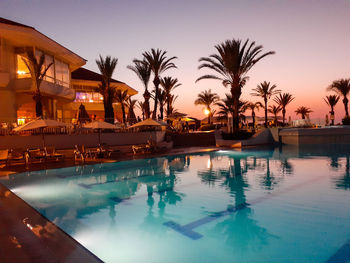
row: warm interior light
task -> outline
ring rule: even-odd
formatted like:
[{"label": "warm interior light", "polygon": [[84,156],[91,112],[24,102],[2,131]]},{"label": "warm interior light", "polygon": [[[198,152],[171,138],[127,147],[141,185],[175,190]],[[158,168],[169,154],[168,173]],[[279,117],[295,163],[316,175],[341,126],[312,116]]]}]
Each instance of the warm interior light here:
[{"label": "warm interior light", "polygon": [[17,121],[18,126],[19,125],[23,125],[25,123],[25,119],[23,118],[18,118]]},{"label": "warm interior light", "polygon": [[17,74],[22,75],[28,74],[26,73],[28,72],[19,70],[18,69]]},{"label": "warm interior light", "polygon": [[89,99],[90,104],[92,102],[94,102],[93,99]]},{"label": "warm interior light", "polygon": [[82,99],[84,99],[85,101],[86,97],[85,94],[84,96],[83,94]]}]

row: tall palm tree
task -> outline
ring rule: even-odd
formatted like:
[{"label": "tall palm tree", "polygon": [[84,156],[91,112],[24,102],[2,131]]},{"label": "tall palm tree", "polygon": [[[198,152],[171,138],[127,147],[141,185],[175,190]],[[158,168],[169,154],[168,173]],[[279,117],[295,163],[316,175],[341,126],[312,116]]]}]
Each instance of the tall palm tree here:
[{"label": "tall palm tree", "polygon": [[[215,105],[219,107],[219,109],[218,114],[223,117],[227,117],[226,118],[231,114],[231,116],[234,112],[233,105],[233,100],[231,94],[225,94],[226,98],[220,100],[219,102],[215,103]],[[243,118],[243,114],[242,114],[245,110],[247,106],[248,102],[246,101],[240,100],[239,103],[239,110],[238,110],[240,118],[242,119]]]},{"label": "tall palm tree", "polygon": [[40,88],[41,83],[45,76],[47,71],[52,65],[54,63],[51,63],[47,66],[44,65],[45,61],[45,55],[43,52],[40,56],[38,61],[32,49],[26,51],[26,59],[22,58],[22,59],[29,71],[31,75],[32,83],[32,88],[34,91],[33,99],[35,100],[36,117],[42,117],[43,115],[43,108],[41,100],[42,98]]},{"label": "tall palm tree", "polygon": [[331,111],[330,110],[331,117],[331,125],[334,125],[334,108],[338,102],[340,98],[340,96],[336,95],[329,95],[328,97],[327,95],[325,99],[324,97],[324,100],[329,107],[330,105]]},{"label": "tall palm tree", "polygon": [[283,123],[283,127],[285,124],[286,106],[294,100],[294,97],[289,93],[282,93],[284,94],[280,94],[274,98],[274,101],[281,107],[282,111]]},{"label": "tall palm tree", "polygon": [[175,88],[180,86],[181,84],[182,83],[178,83],[178,79],[176,78],[169,77],[165,77],[163,78],[162,78],[160,83],[163,88],[165,92],[166,100],[166,104],[167,108],[166,109],[167,115],[168,117],[170,111],[171,93]]},{"label": "tall palm tree", "polygon": [[268,82],[264,81],[257,86],[258,87],[252,90],[256,92],[251,93],[251,95],[256,96],[262,97],[264,101],[265,119],[265,127],[267,127],[267,123],[268,101],[272,96],[280,93],[282,91],[275,89],[278,87],[275,85],[271,85],[270,82]]},{"label": "tall palm tree", "polygon": [[132,101],[131,96],[129,96],[127,102],[126,100],[126,104],[128,109],[127,119],[130,124],[133,124],[137,122],[136,116],[134,111],[135,105],[136,107],[137,100],[133,100]]},{"label": "tall palm tree", "polygon": [[127,90],[123,91],[119,89],[117,90],[116,91],[115,98],[115,102],[120,103],[122,111],[122,116],[124,125],[126,122],[125,106],[126,107],[127,107],[127,103],[128,97]]},{"label": "tall palm tree", "polygon": [[154,82],[156,93],[155,91],[154,110],[152,116],[153,119],[155,119],[157,115],[158,97],[158,93],[160,82],[160,74],[161,74],[167,70],[173,68],[177,68],[175,64],[172,61],[178,57],[173,56],[175,57],[167,58],[166,55],[167,51],[163,51],[159,49],[156,50],[152,48],[150,52],[145,52],[142,54],[145,60],[149,65],[154,75],[153,84]]},{"label": "tall palm tree", "polygon": [[281,113],[282,108],[278,105],[270,105],[268,111],[268,112],[273,114],[274,116],[274,122],[276,126],[277,124],[277,116],[280,111]]},{"label": "tall palm tree", "polygon": [[174,108],[174,103],[178,97],[178,96],[173,95],[175,94],[171,94],[169,98],[169,110],[167,110],[167,116],[168,116],[174,113],[175,112],[177,111]]},{"label": "tall palm tree", "polygon": [[332,84],[326,89],[337,92],[339,95],[343,96],[343,102],[345,110],[346,117],[350,116],[349,115],[348,108],[348,104],[349,100],[348,100],[347,96],[350,92],[350,79],[340,79],[332,82]]},{"label": "tall palm tree", "polygon": [[212,93],[211,90],[211,89],[207,90],[206,90],[200,93],[194,103],[196,105],[204,105],[209,112],[208,117],[208,124],[212,123],[210,121],[211,113],[212,115],[211,108],[212,104],[214,104],[219,101],[220,98],[219,97],[216,93]]},{"label": "tall palm tree", "polygon": [[133,71],[139,78],[143,84],[145,89],[143,96],[144,97],[143,114],[144,114],[146,118],[150,118],[150,106],[149,102],[150,98],[151,98],[150,93],[148,90],[148,86],[151,74],[151,68],[147,61],[145,60],[140,60],[134,59],[133,61],[134,65],[133,66],[131,65],[127,66],[127,68]]},{"label": "tall palm tree", "polygon": [[233,119],[233,128],[234,132],[238,132],[239,126],[239,114],[238,110],[239,106],[239,101],[242,91],[242,89],[248,78],[247,74],[252,67],[263,58],[276,53],[272,51],[261,54],[263,47],[260,45],[255,45],[255,42],[249,42],[249,38],[243,43],[238,39],[232,39],[215,46],[217,54],[213,54],[208,57],[203,57],[198,60],[203,63],[199,65],[198,69],[207,68],[214,71],[217,74],[209,74],[199,77],[196,82],[203,79],[214,79],[221,80],[223,85],[230,88],[231,95],[233,99],[233,106],[234,110]]},{"label": "tall palm tree", "polygon": [[104,106],[105,114],[105,121],[107,122],[114,123],[114,116],[113,103],[115,99],[116,92],[114,88],[112,87],[111,86],[111,81],[113,73],[116,67],[118,62],[118,58],[113,58],[110,56],[106,56],[104,59],[100,54],[99,56],[99,60],[96,60],[96,63],[99,69],[102,76],[102,80],[100,85],[99,86],[98,91],[103,97]]},{"label": "tall palm tree", "polygon": [[303,120],[304,119],[305,119],[308,114],[312,112],[313,111],[309,108],[304,106],[301,106],[299,107],[295,110],[296,114],[300,114]]},{"label": "tall palm tree", "polygon": [[163,90],[158,90],[158,97],[159,107],[160,115],[160,119],[163,120],[164,114],[163,115],[164,111],[164,106],[166,102],[166,92]]},{"label": "tall palm tree", "polygon": [[140,101],[138,101],[137,106],[141,111],[142,113],[142,120],[145,120],[145,111],[144,102]]},{"label": "tall palm tree", "polygon": [[264,106],[260,103],[262,102],[248,102],[245,108],[245,110],[248,109],[252,110],[251,111],[252,120],[253,124],[253,129],[255,129],[255,110],[259,110],[261,106],[262,107]]}]

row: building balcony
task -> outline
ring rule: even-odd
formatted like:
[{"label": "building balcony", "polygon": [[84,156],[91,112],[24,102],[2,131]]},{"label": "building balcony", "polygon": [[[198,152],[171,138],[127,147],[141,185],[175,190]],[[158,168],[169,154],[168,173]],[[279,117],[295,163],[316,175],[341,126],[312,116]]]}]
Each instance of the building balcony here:
[{"label": "building balcony", "polygon": [[[67,100],[72,101],[75,99],[75,90],[71,88],[67,87],[54,83],[43,80],[40,86],[40,90],[42,95],[58,99],[63,99]],[[25,93],[32,92],[36,91],[32,88],[32,82],[30,78],[25,78],[27,79],[16,79],[13,86],[15,91],[18,93]]]}]

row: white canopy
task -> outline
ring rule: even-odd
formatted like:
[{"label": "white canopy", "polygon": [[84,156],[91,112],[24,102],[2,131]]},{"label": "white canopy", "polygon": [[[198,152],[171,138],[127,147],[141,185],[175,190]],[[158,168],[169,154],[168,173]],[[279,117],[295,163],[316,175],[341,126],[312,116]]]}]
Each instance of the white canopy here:
[{"label": "white canopy", "polygon": [[143,121],[137,123],[129,127],[130,128],[134,128],[144,126],[166,126],[167,124],[163,122],[159,121],[149,118],[150,119],[147,119]]},{"label": "white canopy", "polygon": [[68,124],[54,120],[48,119],[40,119],[42,118],[35,120],[29,122],[16,128],[12,130],[16,132],[31,130],[40,128],[53,127],[64,127],[68,126]]},{"label": "white canopy", "polygon": [[101,121],[92,121],[92,122],[84,124],[83,126],[84,128],[97,129],[119,129],[120,127],[120,125],[117,125],[119,126],[113,124]]}]

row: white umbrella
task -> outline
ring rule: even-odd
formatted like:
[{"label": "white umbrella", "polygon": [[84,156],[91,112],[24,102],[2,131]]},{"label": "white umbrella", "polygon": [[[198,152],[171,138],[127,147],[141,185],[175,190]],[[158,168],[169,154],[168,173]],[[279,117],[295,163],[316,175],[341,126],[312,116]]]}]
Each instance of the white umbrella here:
[{"label": "white umbrella", "polygon": [[17,132],[24,131],[32,130],[36,129],[40,129],[42,134],[43,144],[45,148],[45,140],[44,136],[43,129],[49,127],[66,127],[69,125],[68,124],[54,120],[48,119],[42,119],[40,118],[29,122],[13,129],[13,131]]},{"label": "white umbrella", "polygon": [[144,126],[167,126],[167,124],[163,122],[159,121],[149,118],[150,119],[147,119],[143,121],[137,123],[129,127],[130,128],[134,128]]},{"label": "white umbrella", "polygon": [[94,129],[98,129],[99,131],[99,144],[101,144],[101,130],[104,129],[119,129],[121,128],[120,124],[117,124],[117,125],[101,121],[92,121],[92,122],[84,124],[83,127],[85,128]]}]

